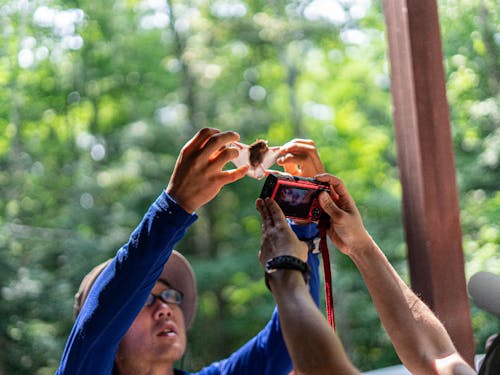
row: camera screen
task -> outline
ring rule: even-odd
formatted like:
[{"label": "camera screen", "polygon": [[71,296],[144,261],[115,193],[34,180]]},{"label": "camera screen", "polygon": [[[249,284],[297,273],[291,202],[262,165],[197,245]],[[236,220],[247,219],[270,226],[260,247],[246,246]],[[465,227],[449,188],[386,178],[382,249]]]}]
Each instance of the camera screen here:
[{"label": "camera screen", "polygon": [[308,217],[312,201],[317,194],[317,190],[281,184],[277,189],[274,198],[281,208],[286,216],[302,218]]}]

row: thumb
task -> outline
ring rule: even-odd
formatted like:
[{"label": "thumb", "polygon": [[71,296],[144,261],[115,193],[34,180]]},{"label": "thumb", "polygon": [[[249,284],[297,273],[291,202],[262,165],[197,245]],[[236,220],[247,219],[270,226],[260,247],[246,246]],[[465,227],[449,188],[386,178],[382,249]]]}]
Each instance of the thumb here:
[{"label": "thumb", "polygon": [[328,193],[324,191],[322,191],[319,195],[319,202],[322,209],[333,219],[334,219],[343,213],[343,212],[336,204]]}]

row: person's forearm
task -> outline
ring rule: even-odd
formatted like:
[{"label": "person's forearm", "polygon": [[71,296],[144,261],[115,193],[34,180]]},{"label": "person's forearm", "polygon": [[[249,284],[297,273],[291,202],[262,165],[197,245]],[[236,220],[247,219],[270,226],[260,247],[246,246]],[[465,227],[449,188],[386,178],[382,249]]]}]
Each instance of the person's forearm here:
[{"label": "person's forearm", "polygon": [[338,338],[312,300],[311,296],[308,292],[307,287],[300,272],[292,270],[278,270],[270,278],[270,286],[277,304],[284,338],[294,366],[295,373],[304,375],[311,374],[329,374],[336,373],[349,375],[359,373],[350,362]]},{"label": "person's forearm", "polygon": [[456,353],[454,346],[443,325],[432,312],[414,293],[399,276],[375,242],[370,240],[363,249],[350,256],[358,268],[367,285],[369,292],[378,311],[381,320],[403,364],[414,374],[424,374],[439,373],[436,368],[436,360]]}]

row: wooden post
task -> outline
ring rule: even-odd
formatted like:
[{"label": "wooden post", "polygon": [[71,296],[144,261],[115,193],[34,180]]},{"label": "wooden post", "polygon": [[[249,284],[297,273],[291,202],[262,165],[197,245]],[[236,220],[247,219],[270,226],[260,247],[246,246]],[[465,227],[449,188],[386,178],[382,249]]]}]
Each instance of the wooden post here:
[{"label": "wooden post", "polygon": [[391,86],[393,98],[395,131],[398,155],[398,162],[403,192],[403,213],[412,287],[433,310],[443,322],[459,352],[472,366],[474,362],[474,348],[469,303],[466,289],[457,188],[443,65],[443,60],[436,0],[384,0],[384,11],[386,20],[391,68]]}]

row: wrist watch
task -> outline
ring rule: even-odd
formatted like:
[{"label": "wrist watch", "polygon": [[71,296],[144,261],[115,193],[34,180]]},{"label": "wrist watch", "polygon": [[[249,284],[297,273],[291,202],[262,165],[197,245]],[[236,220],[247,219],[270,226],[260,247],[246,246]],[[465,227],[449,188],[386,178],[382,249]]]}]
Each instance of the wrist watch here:
[{"label": "wrist watch", "polygon": [[310,268],[308,264],[300,259],[296,257],[288,255],[283,255],[271,259],[266,262],[265,269],[265,279],[266,285],[270,291],[271,289],[269,283],[269,276],[274,272],[281,269],[296,270],[301,272],[307,285],[309,281],[310,275]]}]

